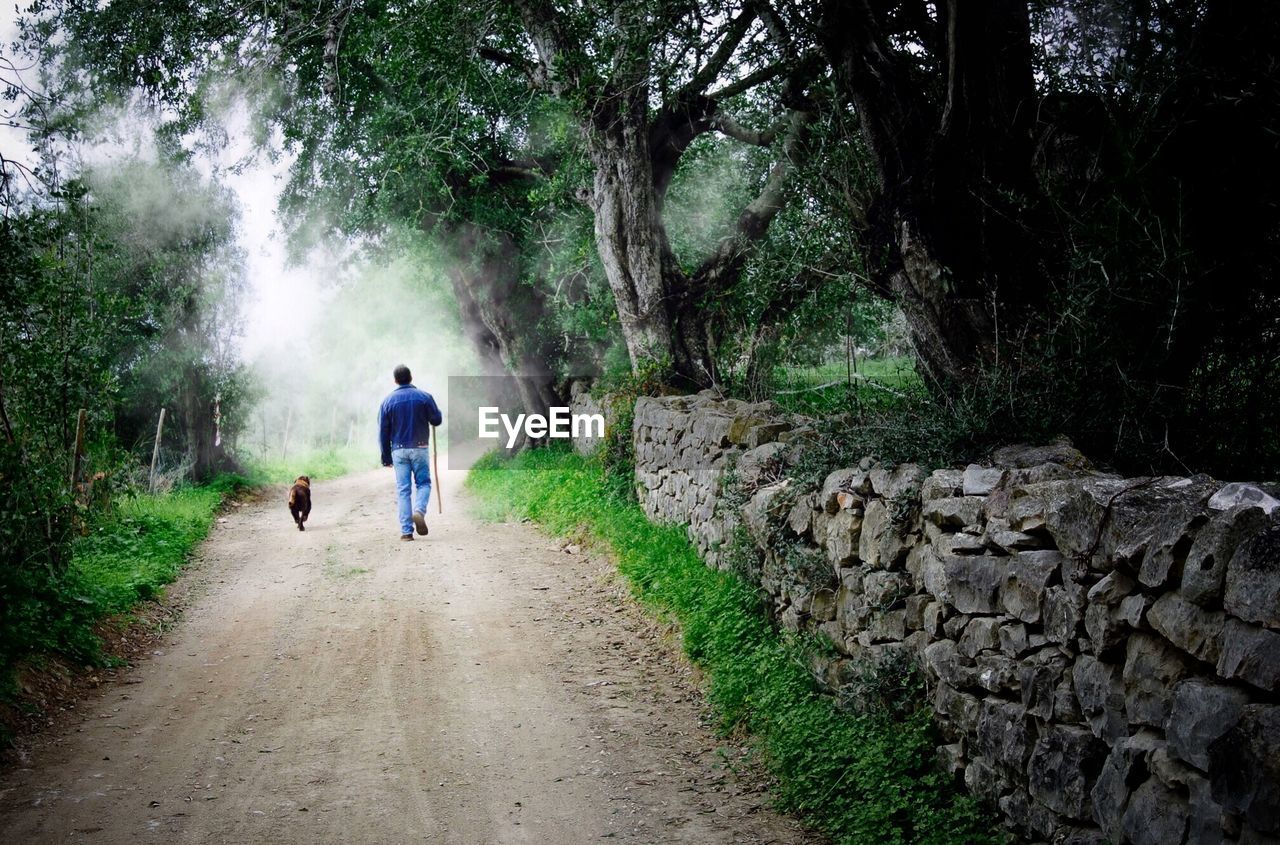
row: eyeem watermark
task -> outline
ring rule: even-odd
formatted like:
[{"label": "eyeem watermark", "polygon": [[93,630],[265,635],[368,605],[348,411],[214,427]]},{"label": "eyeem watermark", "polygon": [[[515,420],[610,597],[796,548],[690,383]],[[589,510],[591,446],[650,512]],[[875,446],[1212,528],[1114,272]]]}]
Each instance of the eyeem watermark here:
[{"label": "eyeem watermark", "polygon": [[[449,376],[443,390],[438,387],[433,391],[446,416],[442,432],[448,449],[441,456],[443,465],[453,469],[468,469],[484,456],[493,452],[512,454],[530,444],[572,442],[574,449],[583,454],[593,452],[603,443],[610,424],[608,410],[590,397],[584,387],[590,381],[585,378],[560,379],[554,384],[547,384],[547,375],[537,376]],[[538,402],[538,397],[549,399],[545,405]]]},{"label": "eyeem watermark", "polygon": [[558,439],[570,439],[583,437],[604,438],[605,422],[603,414],[573,414],[568,407],[558,406],[549,408],[549,415],[517,413],[514,420],[497,406],[483,406],[478,408],[478,436],[482,439],[500,439],[499,425],[506,432],[506,449],[512,449],[518,441],[522,432],[528,439],[537,440],[545,438]]}]

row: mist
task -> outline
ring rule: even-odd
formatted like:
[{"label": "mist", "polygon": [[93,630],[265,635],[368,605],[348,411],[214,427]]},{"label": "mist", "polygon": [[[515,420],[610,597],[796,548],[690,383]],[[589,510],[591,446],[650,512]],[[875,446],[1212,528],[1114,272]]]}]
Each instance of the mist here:
[{"label": "mist", "polygon": [[[463,339],[441,262],[426,245],[354,259],[329,270],[332,279],[315,278],[315,295],[323,300],[317,316],[298,335],[264,346],[250,363],[261,398],[238,449],[263,457],[284,457],[314,448],[365,448],[371,467],[377,463],[377,411],[383,397],[394,388],[392,370],[403,363],[412,371],[415,385],[434,394],[443,406],[447,401],[446,391],[448,376],[477,372],[474,354]],[[259,288],[271,285],[270,279],[257,279]]]}]

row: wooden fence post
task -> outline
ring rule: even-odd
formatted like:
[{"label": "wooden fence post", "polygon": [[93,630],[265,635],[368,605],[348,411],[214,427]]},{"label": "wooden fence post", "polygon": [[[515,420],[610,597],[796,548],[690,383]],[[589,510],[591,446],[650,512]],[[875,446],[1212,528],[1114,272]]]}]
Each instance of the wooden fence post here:
[{"label": "wooden fence post", "polygon": [[155,478],[159,452],[160,451],[163,428],[166,415],[166,408],[161,408],[157,426],[150,468],[149,479],[149,492],[154,492],[155,488]]},{"label": "wooden fence post", "polygon": [[81,471],[84,446],[85,432],[87,420],[87,410],[82,408],[78,411],[76,430],[72,456],[72,463],[70,479],[70,489],[73,496],[75,495],[75,487]]},{"label": "wooden fence post", "polygon": [[287,413],[286,424],[282,444],[282,461],[287,460],[287,447],[288,447],[292,416],[292,407],[290,407]]}]

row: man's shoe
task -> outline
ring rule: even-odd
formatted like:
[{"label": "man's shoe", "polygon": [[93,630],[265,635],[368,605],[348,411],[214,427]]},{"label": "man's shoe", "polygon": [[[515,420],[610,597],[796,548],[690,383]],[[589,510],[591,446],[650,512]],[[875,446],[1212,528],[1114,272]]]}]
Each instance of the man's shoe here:
[{"label": "man's shoe", "polygon": [[401,535],[400,536],[400,541],[412,541],[415,539],[411,533],[406,533]]},{"label": "man's shoe", "polygon": [[422,512],[414,511],[412,515],[413,522],[419,535],[426,536],[429,530],[425,518],[425,514]]}]

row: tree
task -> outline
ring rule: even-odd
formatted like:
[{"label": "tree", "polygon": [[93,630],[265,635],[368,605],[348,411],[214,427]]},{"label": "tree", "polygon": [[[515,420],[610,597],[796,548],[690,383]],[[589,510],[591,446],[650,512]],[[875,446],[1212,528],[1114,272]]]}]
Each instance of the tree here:
[{"label": "tree", "polygon": [[[596,247],[616,303],[622,331],[634,366],[653,360],[667,362],[677,381],[703,385],[716,383],[715,345],[706,311],[707,302],[737,281],[751,252],[786,201],[795,158],[800,155],[813,108],[805,92],[812,67],[797,54],[780,19],[764,3],[703,4],[623,2],[563,9],[543,0],[523,0],[515,5],[537,62],[522,58],[525,51],[487,45],[481,55],[522,69],[532,85],[572,104],[593,169],[592,183],[583,194],[594,215]],[[778,148],[775,162],[758,195],[742,209],[734,227],[713,251],[686,266],[672,250],[663,215],[666,193],[683,156],[695,139],[708,132],[718,132],[747,144]],[[748,129],[731,114],[726,104],[747,93],[757,94],[767,127]]]},{"label": "tree", "polygon": [[[906,312],[924,369],[937,383],[970,381],[1001,360],[1018,357],[1018,331],[1046,332],[1063,300],[1053,294],[1077,283],[1083,245],[1124,238],[1170,237],[1207,257],[1218,251],[1212,242],[1238,225],[1232,240],[1248,240],[1245,261],[1215,257],[1195,267],[1168,268],[1179,276],[1175,291],[1158,279],[1113,280],[1144,306],[1124,328],[1100,312],[1101,333],[1137,331],[1150,347],[1162,331],[1170,340],[1163,353],[1134,349],[1118,363],[1132,379],[1161,379],[1184,387],[1200,356],[1193,349],[1203,336],[1187,327],[1188,304],[1238,304],[1271,285],[1257,250],[1277,216],[1268,185],[1250,185],[1247,176],[1276,150],[1260,104],[1275,95],[1275,18],[1258,5],[1226,2],[1153,4],[1115,0],[1063,3],[998,0],[988,3],[824,0],[811,21],[834,71],[841,98],[854,110],[877,177],[874,192],[855,214],[874,283]],[[1217,121],[1241,134],[1203,131]],[[1117,213],[1137,225],[1114,225]]]}]

